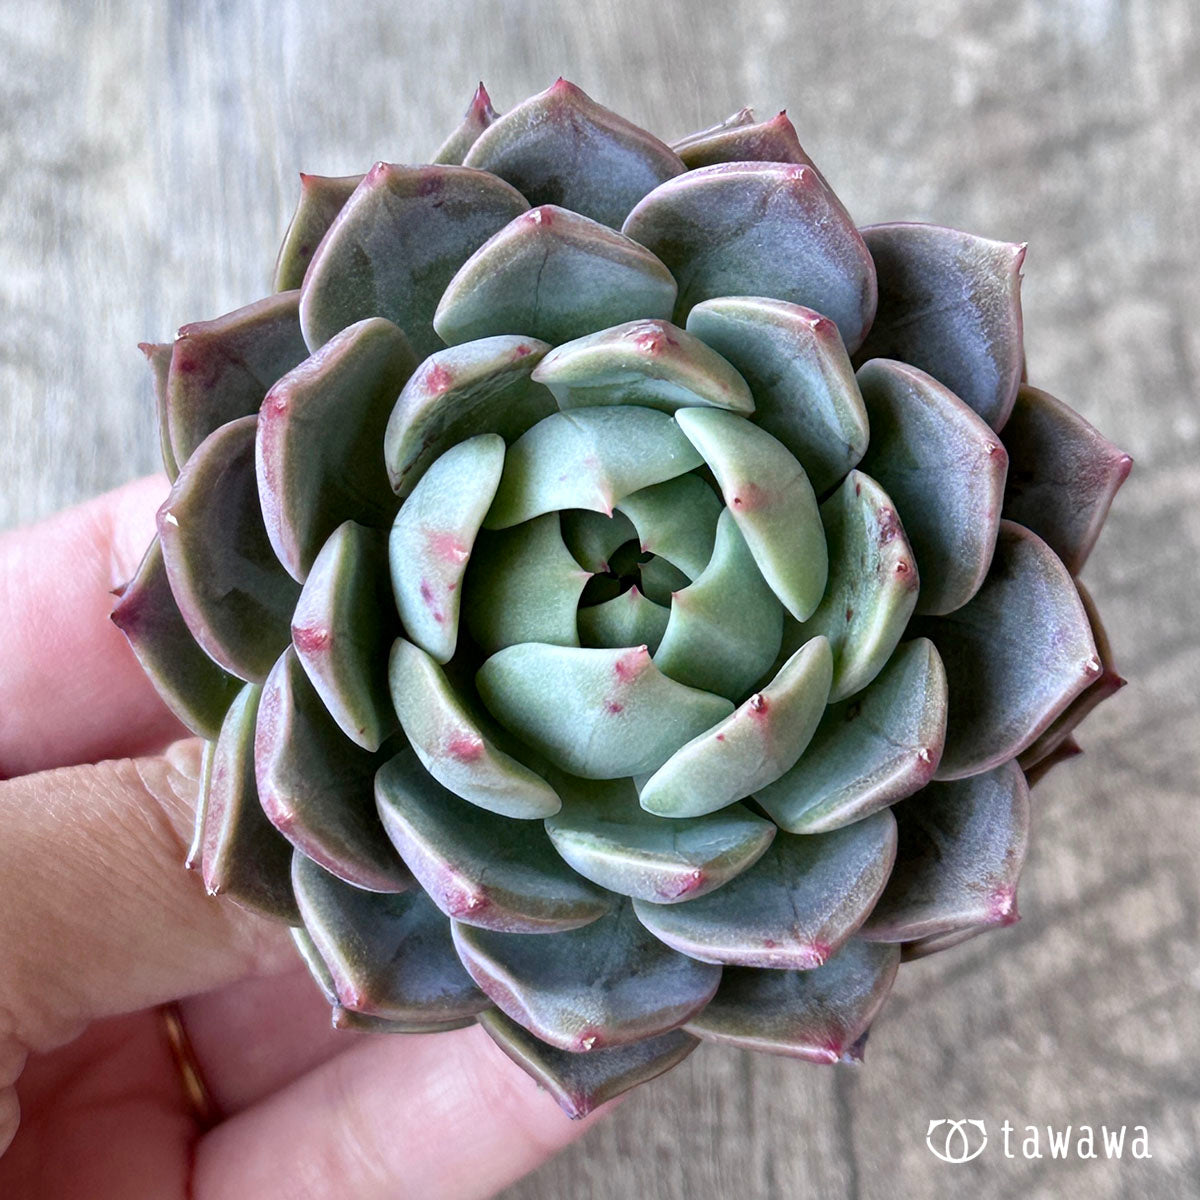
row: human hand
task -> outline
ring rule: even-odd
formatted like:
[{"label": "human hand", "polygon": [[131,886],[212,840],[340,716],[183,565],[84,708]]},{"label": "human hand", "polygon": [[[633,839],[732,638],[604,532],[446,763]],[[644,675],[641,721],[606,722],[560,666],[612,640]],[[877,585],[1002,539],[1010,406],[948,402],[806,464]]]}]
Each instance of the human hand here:
[{"label": "human hand", "polygon": [[[152,532],[154,510],[167,491],[158,477],[135,482],[29,529],[0,534],[0,792],[0,1153],[0,1195],[18,1200],[309,1197],[487,1197],[531,1170],[590,1125],[567,1120],[476,1027],[428,1036],[359,1035],[331,1029],[328,1006],[298,961],[286,930],[205,894],[199,878],[181,869],[192,820],[200,747],[162,706],[109,617],[111,588],[131,575]],[[168,1034],[167,1017],[180,1019],[208,1096],[188,1096]]]}]

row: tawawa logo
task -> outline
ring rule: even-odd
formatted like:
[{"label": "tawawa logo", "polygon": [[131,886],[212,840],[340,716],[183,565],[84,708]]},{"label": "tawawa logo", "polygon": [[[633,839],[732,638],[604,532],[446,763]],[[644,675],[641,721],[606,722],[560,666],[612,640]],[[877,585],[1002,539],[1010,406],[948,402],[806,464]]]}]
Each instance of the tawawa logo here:
[{"label": "tawawa logo", "polygon": [[[1097,1129],[1087,1124],[1063,1127],[1027,1125],[1015,1139],[1016,1127],[1006,1119],[1000,1127],[1002,1155],[1007,1159],[1120,1159],[1126,1156],[1136,1159],[1151,1159],[1148,1129],[1144,1125],[1111,1127],[1102,1125]],[[930,1119],[926,1137],[927,1146],[936,1157],[945,1162],[958,1164],[968,1162],[980,1156],[988,1145],[988,1133],[983,1119]]]}]

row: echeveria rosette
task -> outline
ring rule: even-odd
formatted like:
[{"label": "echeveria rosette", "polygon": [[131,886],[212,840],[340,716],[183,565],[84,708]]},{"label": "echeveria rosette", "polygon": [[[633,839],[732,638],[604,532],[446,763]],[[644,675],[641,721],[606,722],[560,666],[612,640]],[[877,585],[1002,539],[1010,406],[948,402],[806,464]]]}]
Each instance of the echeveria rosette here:
[{"label": "echeveria rosette", "polygon": [[165,465],[174,482],[153,544],[113,613],[168,705],[208,743],[192,856],[209,890],[286,921],[341,1027],[430,1032],[476,1021],[574,1116],[675,1064],[705,1038],[825,1062],[856,1059],[900,963],[1010,922],[1029,830],[1029,784],[1074,752],[1076,722],[1121,684],[1092,600],[1074,582],[1131,462],[1061,402],[1025,384],[1018,283],[1024,248],[924,224],[855,227],[783,116],[758,124],[747,110],[670,148],[562,81],[500,117],[482,89],[430,166],[377,165],[361,177],[306,177],[268,298],[151,347]]}]

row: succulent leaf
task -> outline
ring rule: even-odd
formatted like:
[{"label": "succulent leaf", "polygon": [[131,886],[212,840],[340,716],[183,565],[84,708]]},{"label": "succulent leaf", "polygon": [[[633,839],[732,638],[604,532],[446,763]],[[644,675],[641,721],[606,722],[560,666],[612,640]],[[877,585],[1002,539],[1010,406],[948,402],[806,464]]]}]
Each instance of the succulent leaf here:
[{"label": "succulent leaf", "polygon": [[917,602],[918,580],[913,554],[893,502],[878,484],[863,472],[854,470],[820,508],[831,571],[824,596],[814,615],[800,626],[796,633],[802,640],[820,635],[827,637],[833,653],[834,672],[829,701],[839,701],[864,689],[886,664],[903,634]]},{"label": "succulent leaf", "polygon": [[495,1008],[479,1015],[478,1022],[505,1054],[551,1094],[562,1109],[571,1119],[581,1119],[609,1100],[673,1068],[697,1047],[698,1040],[679,1029],[633,1043],[583,1054],[560,1050],[546,1044]]},{"label": "succulent leaf", "polygon": [[795,834],[823,833],[854,822],[923,788],[929,781],[940,760],[945,735],[947,700],[946,673],[932,641],[922,638],[902,644],[882,672],[858,696],[828,708],[804,754],[792,769],[771,785],[757,789],[755,799],[780,828]]},{"label": "succulent leaf", "polygon": [[389,678],[393,701],[403,730],[421,762],[434,779],[456,795],[481,808],[513,818],[546,817],[559,809],[561,801],[546,781],[497,746],[491,734],[457,696],[439,665],[423,650],[400,637],[393,646],[389,664]]},{"label": "succulent leaf", "polygon": [[261,686],[246,683],[226,714],[206,778],[205,822],[201,850],[202,877],[209,896],[226,895],[240,905],[265,916],[297,925],[300,919],[290,884],[291,846],[264,815],[256,790],[254,748],[256,722]]},{"label": "succulent leaf", "polygon": [[879,302],[874,321],[857,357],[861,363],[875,357],[901,360],[935,377],[997,431],[1005,425],[1021,378],[1023,351],[1020,283],[1025,247],[991,240],[939,226],[913,223],[895,223],[870,226],[861,231],[878,273]]},{"label": "succulent leaf", "polygon": [[680,289],[673,320],[683,325],[692,306],[710,298],[734,295],[766,296],[816,309],[835,322],[849,351],[857,350],[870,327],[876,306],[875,270],[869,251],[839,203],[812,166],[763,162],[739,162],[700,168],[659,186],[632,210],[622,230],[656,254],[674,274]]},{"label": "succulent leaf", "polygon": [[262,513],[274,552],[296,580],[303,581],[325,541],[346,519],[386,529],[391,522],[397,506],[380,451],[392,406],[416,364],[404,333],[389,321],[377,318],[361,321],[337,333],[320,350],[272,386],[263,403],[259,419],[256,459]]},{"label": "succulent leaf", "polygon": [[584,508],[610,515],[615,505],[635,491],[686,473],[702,463],[701,457],[669,415],[636,405],[589,408],[551,414],[519,438],[509,449],[497,494],[484,526],[490,529],[505,528],[558,509]]},{"label": "succulent leaf", "polygon": [[388,549],[395,604],[409,639],[441,663],[449,662],[457,645],[462,583],[477,535],[499,484],[505,456],[504,440],[496,434],[482,434],[459,443],[440,456],[422,477],[396,514],[389,538]]},{"label": "succulent leaf", "polygon": [[1052,768],[1083,753],[1082,748],[1072,735],[1068,734],[1062,741],[1056,744],[1054,748],[1022,768],[1028,786],[1031,790]]},{"label": "succulent leaf", "polygon": [[[655,603],[668,607],[672,606],[674,595],[690,585],[689,577],[662,557],[654,556],[640,565],[642,588],[646,597]],[[748,562],[754,562],[747,549],[744,554]],[[708,688],[724,694],[725,688]],[[757,592],[757,582],[762,580],[758,574],[755,588]],[[767,594],[771,590],[766,588]],[[772,592],[771,599],[775,599]]]},{"label": "succulent leaf", "polygon": [[667,819],[650,814],[640,805],[635,785],[627,779],[612,781],[575,781],[564,789],[563,809],[546,820],[546,828],[558,852],[576,872],[612,892],[656,903],[675,903],[691,900],[719,887],[754,863],[768,847],[776,828],[737,803],[714,814]]},{"label": "succulent leaf", "polygon": [[642,552],[662,556],[694,580],[702,573],[712,557],[721,505],[714,491],[698,475],[686,474],[628,495],[617,506],[634,524]]},{"label": "succulent leaf", "polygon": [[165,403],[172,456],[180,468],[211,433],[232,420],[257,413],[271,383],[306,359],[307,353],[298,317],[299,292],[291,291],[275,294],[216,319],[182,326],[174,344],[166,385]]},{"label": "succulent leaf", "polygon": [[803,971],[826,963],[862,924],[884,889],[896,854],[896,823],[889,809],[883,809],[851,825],[828,833],[800,836],[779,832],[759,861],[717,890],[685,904],[665,905],[634,901],[639,919],[661,940],[695,959],[732,965]]},{"label": "succulent leaf", "polygon": [[576,616],[580,645],[602,649],[646,645],[652,656],[656,653],[668,626],[670,614],[667,608],[648,599],[635,585],[617,596],[598,604],[580,608]]},{"label": "succulent leaf", "polygon": [[887,943],[935,937],[974,927],[1012,924],[1016,919],[1016,884],[1027,847],[1029,824],[1029,797],[1025,779],[1015,762],[1007,762],[988,772],[948,783],[934,783],[894,807],[899,833],[898,852],[891,880],[863,929],[863,937]]},{"label": "succulent leaf", "polygon": [[384,1019],[425,1023],[457,1020],[477,1014],[488,1006],[488,1000],[473,984],[459,962],[451,941],[449,922],[419,889],[402,894],[379,894],[348,885],[297,852],[292,863],[292,879],[297,902],[309,937],[329,971],[339,1003],[349,1010]]},{"label": "succulent leaf", "polygon": [[496,336],[441,350],[425,360],[404,386],[389,419],[384,440],[384,454],[392,488],[403,500],[435,459],[463,439],[494,432],[510,442],[557,409],[550,393],[530,381],[530,373],[550,347],[535,339],[512,336]]},{"label": "succulent leaf", "polygon": [[754,412],[754,401],[746,381],[718,354],[697,337],[663,320],[632,320],[555,347],[538,366],[533,377],[551,390],[561,409],[614,404],[643,404],[670,413],[683,406],[708,405],[746,414]]},{"label": "succulent leaf", "polygon": [[808,308],[778,300],[748,296],[731,296],[707,300],[693,307],[688,316],[687,329],[731,363],[749,384],[755,403],[754,422],[778,439],[803,466],[818,495],[829,491],[861,458],[868,444],[868,420],[851,363],[834,322]]},{"label": "succulent leaf", "polygon": [[180,470],[171,444],[168,420],[167,392],[170,365],[173,354],[173,343],[143,343],[138,345],[151,369],[161,456],[165,472],[172,483]]},{"label": "succulent leaf", "polygon": [[518,643],[535,641],[567,646],[580,645],[576,619],[578,601],[591,573],[581,569],[562,541],[558,514],[551,512],[502,530],[481,533],[467,573],[465,621],[473,639],[487,654]]},{"label": "succulent leaf", "polygon": [[1081,598],[1065,567],[1042,540],[1019,525],[1002,520],[993,563],[983,586],[968,604],[947,616],[915,622],[914,631],[932,639],[945,665],[950,690],[945,749],[935,778],[954,779],[986,771],[1026,750],[1088,685],[1101,676],[1102,667]]},{"label": "succulent leaf", "polygon": [[762,574],[782,604],[798,620],[807,620],[819,605],[827,581],[828,557],[815,495],[803,469],[782,443],[770,434],[735,415],[715,409],[687,408],[676,413],[675,420],[716,476],[728,511],[732,514]]},{"label": "succulent leaf", "polygon": [[725,163],[755,161],[796,164],[813,167],[813,163],[801,146],[794,127],[784,111],[765,121],[754,124],[752,112],[749,120],[741,120],[743,111],[734,115],[735,124],[726,123],[690,136],[673,147],[689,170]]},{"label": "succulent leaf", "polygon": [[1002,435],[1011,460],[1002,515],[1027,527],[1044,539],[1074,576],[1081,570],[1099,534],[1116,493],[1132,469],[1132,459],[1105,438],[1079,414],[1044,391],[1022,385]]},{"label": "succulent leaf", "polygon": [[386,838],[374,807],[373,778],[382,756],[365,751],[344,737],[306,676],[293,648],[289,646],[267,677],[259,704],[254,750],[258,797],[269,820],[298,850],[347,883],[372,891],[387,892],[408,890],[414,881]]},{"label": "succulent leaf", "polygon": [[951,392],[917,368],[889,360],[872,360],[859,369],[858,380],[870,421],[871,442],[859,466],[884,488],[904,518],[904,531],[912,547],[922,583],[916,606],[919,613],[945,614],[964,605],[981,586],[993,554],[1008,463],[1006,452],[990,428]]},{"label": "succulent leaf", "polygon": [[249,415],[226,424],[209,435],[188,460],[157,516],[158,534],[171,590],[192,636],[214,662],[243,680],[260,683],[289,639],[289,622],[300,588],[273,556],[259,506],[254,458],[257,418]]},{"label": "succulent leaf", "polygon": [[345,327],[369,317],[384,317],[400,326],[420,359],[441,347],[432,322],[439,298],[456,271],[481,244],[528,207],[528,202],[507,183],[483,172],[451,165],[401,166],[379,162],[365,176],[334,221],[310,262],[301,292],[300,320],[309,349],[314,352]]},{"label": "succulent leaf", "polygon": [[609,779],[655,771],[679,747],[729,713],[733,706],[724,698],[679,683],[665,676],[651,659],[646,646],[621,649],[574,648],[528,643],[509,647],[489,657],[475,677],[480,697],[499,722],[557,767],[587,779]]},{"label": "succulent leaf", "polygon": [[382,531],[347,521],[335,530],[320,551],[305,582],[291,622],[292,645],[312,685],[345,736],[364,749],[373,752],[399,728],[387,683],[387,654],[399,631],[388,583],[386,540]]},{"label": "succulent leaf", "polygon": [[898,947],[852,939],[824,965],[808,970],[760,970],[726,967],[718,993],[706,1008],[687,1024],[686,1029],[702,1039],[753,1050],[790,1056],[828,1065],[843,1060],[876,1017],[891,989],[901,960]]},{"label": "succulent leaf", "polygon": [[683,159],[683,151],[695,144],[716,136],[725,131],[755,124],[755,112],[750,106],[744,106],[726,118],[711,126],[682,137],[671,143],[671,148]]},{"label": "succulent leaf", "polygon": [[532,934],[504,934],[461,923],[454,923],[454,943],[469,974],[501,1011],[549,1045],[568,1052],[584,1053],[639,1041],[679,1027],[708,1003],[719,987],[721,967],[696,961],[665,946],[640,923],[627,899],[606,915],[588,925],[547,938]]},{"label": "succulent leaf", "polygon": [[481,80],[459,126],[448,136],[432,160],[436,164],[461,165],[466,155],[479,137],[497,118],[498,114],[492,105],[490,98]]},{"label": "succulent leaf", "polygon": [[212,764],[216,745],[215,740],[204,740],[201,753],[199,774],[196,792],[196,805],[193,822],[193,833],[184,861],[185,868],[191,871],[200,867],[207,820],[208,798]]},{"label": "succulent leaf", "polygon": [[[713,552],[707,565],[692,584],[683,575],[681,587],[667,581],[670,618],[654,660],[665,674],[680,682],[738,700],[774,661],[781,643],[784,610],[761,573],[733,512],[724,508],[718,518]],[[647,570],[661,559],[643,565],[642,576],[648,595],[653,596],[654,576]]]},{"label": "succulent leaf", "polygon": [[337,216],[362,180],[362,174],[339,177],[330,177],[300,173],[301,188],[296,210],[285,233],[276,262],[272,287],[278,292],[301,288],[309,264],[317,248]]},{"label": "succulent leaf", "polygon": [[768,686],[755,693],[732,714],[682,747],[640,788],[640,803],[648,812],[667,817],[690,817],[715,812],[773,782],[796,764],[813,734],[827,703],[833,671],[833,658],[828,640],[818,635],[793,654]]},{"label": "succulent leaf", "polygon": [[495,122],[475,141],[465,160],[467,165],[491,172],[512,184],[534,204],[556,204],[618,229],[635,203],[659,184],[686,169],[673,151],[658,139],[592,100],[579,88],[561,78],[547,90],[523,102]]},{"label": "succulent leaf", "polygon": [[151,683],[168,708],[194,733],[208,739],[216,739],[225,713],[240,689],[240,681],[223,669],[200,648],[190,631],[171,592],[160,543],[157,535],[151,542],[132,580],[124,587],[110,617],[122,631]]},{"label": "succulent leaf", "polygon": [[601,573],[609,570],[609,559],[620,546],[636,538],[637,532],[627,517],[618,508],[611,515],[584,509],[562,511],[559,515],[563,541],[576,561],[583,569],[592,573]]},{"label": "succulent leaf", "polygon": [[446,287],[432,320],[439,336],[450,345],[499,334],[519,334],[553,343],[569,342],[605,325],[641,318],[670,317],[675,302],[676,284],[670,272],[649,250],[607,226],[553,205],[543,205],[520,215],[498,232],[465,261]]},{"label": "succulent leaf", "polygon": [[480,809],[443,788],[422,766],[411,749],[406,749],[386,763],[376,775],[375,792],[380,819],[396,848],[430,898],[447,917],[501,932],[550,932],[575,928],[598,919],[612,907],[611,897],[572,872],[555,851],[542,825],[534,820],[517,821]]}]

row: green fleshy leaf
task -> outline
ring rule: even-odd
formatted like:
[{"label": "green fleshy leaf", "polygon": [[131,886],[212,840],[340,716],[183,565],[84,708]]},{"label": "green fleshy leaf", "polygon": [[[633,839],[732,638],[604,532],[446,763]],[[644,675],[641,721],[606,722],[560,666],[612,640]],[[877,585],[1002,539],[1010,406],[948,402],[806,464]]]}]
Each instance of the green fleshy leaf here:
[{"label": "green fleshy leaf", "polygon": [[564,543],[579,565],[590,573],[602,573],[608,571],[610,558],[619,547],[636,538],[637,532],[632,524],[618,508],[611,516],[589,510],[563,510],[560,514],[561,533]]},{"label": "green fleshy leaf", "polygon": [[617,228],[639,200],[664,180],[681,173],[685,166],[669,148],[653,136],[593,101],[579,88],[561,78],[547,90],[525,101],[496,121],[473,145],[465,160],[468,165],[490,171],[511,183],[534,204],[556,204]]},{"label": "green fleshy leaf", "polygon": [[390,416],[384,440],[384,454],[392,488],[402,499],[408,495],[433,461],[459,442],[480,434],[497,433],[510,443],[557,408],[550,393],[530,380],[530,373],[549,349],[548,344],[526,337],[498,336],[440,350],[427,358],[406,383]]},{"label": "green fleshy leaf", "polygon": [[714,892],[684,904],[663,905],[634,901],[639,918],[659,939],[698,960],[742,966],[792,970],[819,967],[835,955],[872,910],[890,874],[896,851],[896,824],[889,810],[882,810],[853,825],[829,833],[802,837],[785,833],[777,834],[768,850],[753,866]]},{"label": "green fleshy leaf", "polygon": [[1102,675],[1102,665],[1078,590],[1061,562],[1040,538],[1015,523],[1001,521],[994,559],[984,585],[968,604],[945,617],[916,621],[913,629],[933,641],[945,665],[950,690],[946,742],[936,779],[956,779],[988,770],[1027,749],[1082,691]]},{"label": "green fleshy leaf", "polygon": [[362,180],[362,175],[331,177],[300,173],[301,188],[297,207],[282,241],[275,268],[272,288],[277,292],[300,288],[313,255],[333,222]]},{"label": "green fleshy leaf", "polygon": [[1081,570],[1101,530],[1115,494],[1132,469],[1132,460],[1065,404],[1039,389],[1022,386],[1002,434],[1010,457],[1003,516],[1027,527],[1044,539],[1075,576]]},{"label": "green fleshy leaf", "polygon": [[553,343],[567,342],[606,326],[639,318],[669,317],[675,302],[676,284],[668,269],[647,249],[610,228],[568,210],[545,204],[520,215],[479,248],[448,282],[433,319],[438,334],[449,345],[500,334],[520,334]]},{"label": "green fleshy leaf", "polygon": [[794,127],[784,110],[765,122],[755,123],[752,109],[743,109],[721,124],[689,136],[672,146],[690,170],[722,163],[756,161],[814,166],[802,148]]},{"label": "green fleshy leaf", "polygon": [[631,1044],[583,1054],[559,1050],[546,1044],[495,1008],[479,1015],[478,1022],[506,1055],[551,1094],[569,1118],[581,1119],[609,1100],[670,1070],[690,1054],[699,1043],[689,1034],[676,1030]]},{"label": "green fleshy leaf", "polygon": [[416,364],[403,332],[387,320],[370,318],[345,329],[271,388],[262,406],[258,432],[257,459],[258,483],[263,515],[275,554],[296,580],[303,581],[324,542],[346,519],[383,529],[390,525],[397,508],[380,450],[392,406]]},{"label": "green fleshy leaf", "polygon": [[725,357],[748,382],[756,404],[754,421],[784,444],[803,466],[818,494],[824,494],[854,467],[865,452],[869,438],[867,416],[849,358],[834,322],[806,307],[768,298],[739,296],[711,299],[695,306],[688,315],[688,330]]},{"label": "green fleshy leaf", "polygon": [[[775,659],[780,647],[784,613],[779,601],[762,576],[733,513],[726,509],[719,514],[713,552],[707,566],[695,581],[669,593],[670,620],[654,660],[665,674],[680,682],[739,700]],[[659,559],[643,565],[643,581],[650,595],[652,585],[645,570]]]},{"label": "green fleshy leaf", "polygon": [[510,447],[496,498],[485,522],[485,528],[505,528],[549,511],[582,507],[610,515],[614,506],[631,493],[690,471],[703,461],[670,416],[644,407],[618,406],[582,409],[552,414],[533,427]]},{"label": "green fleshy leaf", "polygon": [[726,505],[739,527],[762,574],[783,605],[798,620],[807,620],[818,606],[825,589],[828,571],[828,557],[815,495],[803,468],[776,438],[742,418],[714,409],[682,408],[674,418],[717,477]]},{"label": "green fleshy leaf", "polygon": [[785,1055],[827,1065],[843,1060],[876,1017],[891,990],[900,962],[899,948],[853,939],[825,965],[804,971],[768,971],[727,967],[715,999],[687,1025],[688,1031],[706,1040],[755,1051]]},{"label": "green fleshy leaf", "polygon": [[373,778],[382,758],[353,744],[339,730],[305,673],[290,645],[267,678],[260,701],[255,741],[256,779],[260,804],[273,825],[303,854],[354,887],[381,892],[405,891],[413,886],[412,876],[399,859],[381,827],[374,805]]},{"label": "green fleshy leaf", "polygon": [[216,319],[182,326],[174,344],[166,385],[165,408],[174,461],[181,467],[210,433],[232,420],[257,413],[269,387],[308,356],[298,320],[299,292],[292,291],[275,294]]},{"label": "green fleshy leaf", "polygon": [[903,516],[905,533],[912,547],[922,583],[916,611],[929,614],[949,613],[967,602],[981,586],[993,554],[1008,464],[1007,454],[992,430],[953,394],[924,372],[899,362],[873,359],[858,370],[858,379],[871,425],[871,442],[859,467],[880,483]]},{"label": "green fleshy leaf", "polygon": [[309,680],[343,733],[364,750],[375,751],[399,728],[387,686],[387,654],[399,630],[388,581],[385,535],[349,520],[335,530],[320,551],[305,582],[291,623],[292,643]]},{"label": "green fleshy leaf", "polygon": [[712,557],[721,505],[714,491],[697,475],[687,474],[630,494],[616,506],[631,520],[636,530],[642,551],[663,557],[694,580],[703,572]]},{"label": "green fleshy leaf", "polygon": [[740,805],[731,805],[717,813],[698,817],[667,819],[647,813],[639,803],[636,788],[630,779],[611,781],[573,781],[569,787],[563,785],[564,801],[562,810],[546,820],[546,828],[557,850],[575,871],[612,892],[657,903],[679,903],[709,893],[749,867],[764,853],[775,833],[775,827]]},{"label": "green fleshy leaf", "polygon": [[255,471],[255,439],[258,417],[246,416],[216,429],[190,457],[158,514],[158,534],[171,591],[190,632],[209,657],[233,675],[250,682],[261,682],[289,640],[289,622],[300,588],[275,559],[260,512]]},{"label": "green fleshy leaf", "polygon": [[636,320],[604,329],[554,348],[538,367],[533,376],[551,390],[562,410],[601,404],[641,404],[671,413],[682,406],[709,405],[749,415],[755,404],[745,380],[718,354],[697,338],[664,320]]},{"label": "green fleshy leaf", "polygon": [[590,573],[580,568],[562,541],[557,513],[548,513],[510,528],[481,534],[471,561],[465,586],[467,628],[486,654],[522,642],[542,642],[567,646],[579,646],[575,611]]},{"label": "green fleshy leaf", "polygon": [[[1025,772],[1032,788],[1034,780],[1029,773],[1044,759],[1056,753],[1082,721],[1097,706],[1120,690],[1127,683],[1117,672],[1112,648],[1094,602],[1086,588],[1076,579],[1076,584],[1089,622],[1101,667],[1101,672],[1019,757],[1019,764]],[[1055,759],[1056,763],[1082,752],[1076,744],[1073,749]]]},{"label": "green fleshy leaf", "polygon": [[469,104],[459,125],[446,139],[432,160],[436,164],[461,165],[467,153],[481,134],[496,120],[498,115],[482,82],[480,82]]},{"label": "green fleshy leaf", "polygon": [[172,483],[180,471],[170,439],[167,392],[170,365],[173,354],[173,343],[160,344],[144,342],[138,345],[151,368],[161,457],[164,471]]},{"label": "green fleshy leaf", "polygon": [[986,773],[947,783],[934,783],[893,808],[899,829],[899,847],[893,875],[862,933],[865,938],[887,942],[910,941],[942,936],[969,928],[1011,924],[1017,920],[1016,885],[1027,848],[1029,828],[1029,797],[1025,779],[1015,762],[1008,762]]},{"label": "green fleshy leaf", "polygon": [[580,608],[576,616],[580,645],[596,648],[616,648],[645,645],[652,655],[656,653],[669,623],[669,610],[645,597],[637,587],[633,586],[615,597],[596,605]]},{"label": "green fleshy leaf", "polygon": [[830,560],[830,577],[822,602],[812,617],[798,628],[798,636],[803,639],[824,634],[833,649],[834,671],[830,702],[839,701],[862,690],[886,664],[904,632],[918,600],[918,577],[913,555],[894,505],[883,489],[864,473],[854,470],[820,508]]},{"label": "green fleshy leaf", "polygon": [[1026,247],[991,240],[939,226],[913,223],[897,223],[869,226],[861,231],[878,273],[879,301],[875,320],[857,358],[861,363],[876,357],[897,359],[930,374],[968,405],[993,429],[1003,428],[1016,397],[1023,361],[1020,273]]},{"label": "green fleshy leaf", "polygon": [[483,519],[495,495],[503,467],[505,451],[503,439],[494,433],[473,437],[446,451],[433,463],[404,502],[392,526],[388,550],[396,606],[409,639],[441,663],[449,662],[457,646],[462,582]]},{"label": "green fleshy leaf", "polygon": [[691,959],[663,945],[639,923],[629,902],[624,900],[613,912],[588,925],[547,938],[532,934],[503,934],[456,922],[453,935],[461,960],[476,983],[505,1014],[547,1044],[568,1052],[584,1053],[639,1041],[678,1028],[713,998],[720,980],[721,968]]},{"label": "green fleshy leaf", "polygon": [[793,767],[809,742],[824,711],[833,673],[833,659],[827,639],[816,636],[787,661],[769,686],[751,696],[734,713],[678,750],[641,788],[640,803],[648,812],[667,817],[699,816],[716,811],[769,785]]},{"label": "green fleshy leaf", "polygon": [[418,1019],[414,1020],[391,1020],[353,1011],[344,1007],[339,1001],[333,975],[308,931],[301,925],[290,930],[293,942],[310,974],[331,1006],[331,1024],[334,1029],[378,1033],[421,1033],[442,1032],[468,1026],[474,1023],[474,1016],[451,1017],[442,1021]]},{"label": "green fleshy leaf", "polygon": [[876,679],[857,697],[829,707],[808,747],[794,767],[773,784],[758,790],[754,798],[782,829],[795,834],[819,834],[850,824],[919,790],[928,783],[940,759],[945,735],[947,696],[946,672],[932,643],[924,638],[904,643]]},{"label": "green fleshy leaf", "polygon": [[290,884],[291,846],[268,820],[259,803],[255,779],[254,742],[261,686],[247,683],[235,699],[224,720],[207,774],[204,827],[201,849],[202,876],[209,896],[225,895],[243,907],[273,919],[298,925],[300,918]]},{"label": "green fleshy leaf", "polygon": [[683,325],[691,308],[704,300],[731,295],[766,296],[816,309],[836,323],[848,350],[856,350],[870,326],[876,305],[875,269],[866,246],[844,209],[813,167],[799,163],[738,162],[700,168],[659,186],[635,207],[622,230],[658,255],[674,275],[680,286],[674,321]]},{"label": "green fleshy leaf", "polygon": [[617,650],[562,647],[529,643],[508,647],[486,660],[475,678],[480,697],[497,720],[559,768],[586,778],[615,778],[656,770],[678,747],[730,713],[732,705],[723,698],[676,683],[656,668],[645,646]]},{"label": "green fleshy leaf", "polygon": [[470,1017],[489,1007],[486,997],[473,984],[457,958],[450,936],[449,923],[420,890],[398,895],[373,893],[348,885],[297,852],[292,865],[293,886],[309,939],[327,967],[338,1003],[349,1010],[378,1018],[445,1027],[444,1023]]},{"label": "green fleshy leaf", "polygon": [[375,785],[377,809],[391,840],[433,902],[447,915],[467,923],[504,932],[550,932],[576,928],[602,917],[612,906],[609,896],[573,873],[557,855],[543,827],[537,821],[518,821],[486,812],[447,791],[423,769],[412,750],[404,750],[379,770]]},{"label": "green fleshy leaf", "polygon": [[454,692],[443,671],[426,652],[402,638],[393,645],[389,666],[389,678],[394,705],[405,733],[425,769],[449,791],[483,809],[517,818],[546,817],[559,809],[561,801],[543,778],[499,748],[485,729]]},{"label": "green fleshy leaf", "polygon": [[240,681],[217,665],[196,643],[171,592],[159,539],[153,538],[132,580],[124,587],[110,617],[121,630],[158,695],[189,730],[207,739],[216,739],[225,713],[240,689]]},{"label": "green fleshy leaf", "polygon": [[340,331],[367,317],[385,317],[403,329],[420,360],[442,346],[431,324],[438,299],[455,273],[480,245],[529,206],[523,196],[495,176],[453,165],[401,166],[379,162],[365,176],[331,226],[308,267],[301,294],[300,318],[307,344],[314,351]]},{"label": "green fleshy leaf", "polygon": [[[670,608],[676,593],[688,587],[691,583],[690,578],[664,558],[656,556],[641,564],[639,570],[643,592],[648,599],[657,604]],[[711,687],[707,689],[724,694],[725,688]],[[758,575],[758,579],[767,593],[770,591]],[[746,557],[751,562],[748,550],[745,550]]]}]

